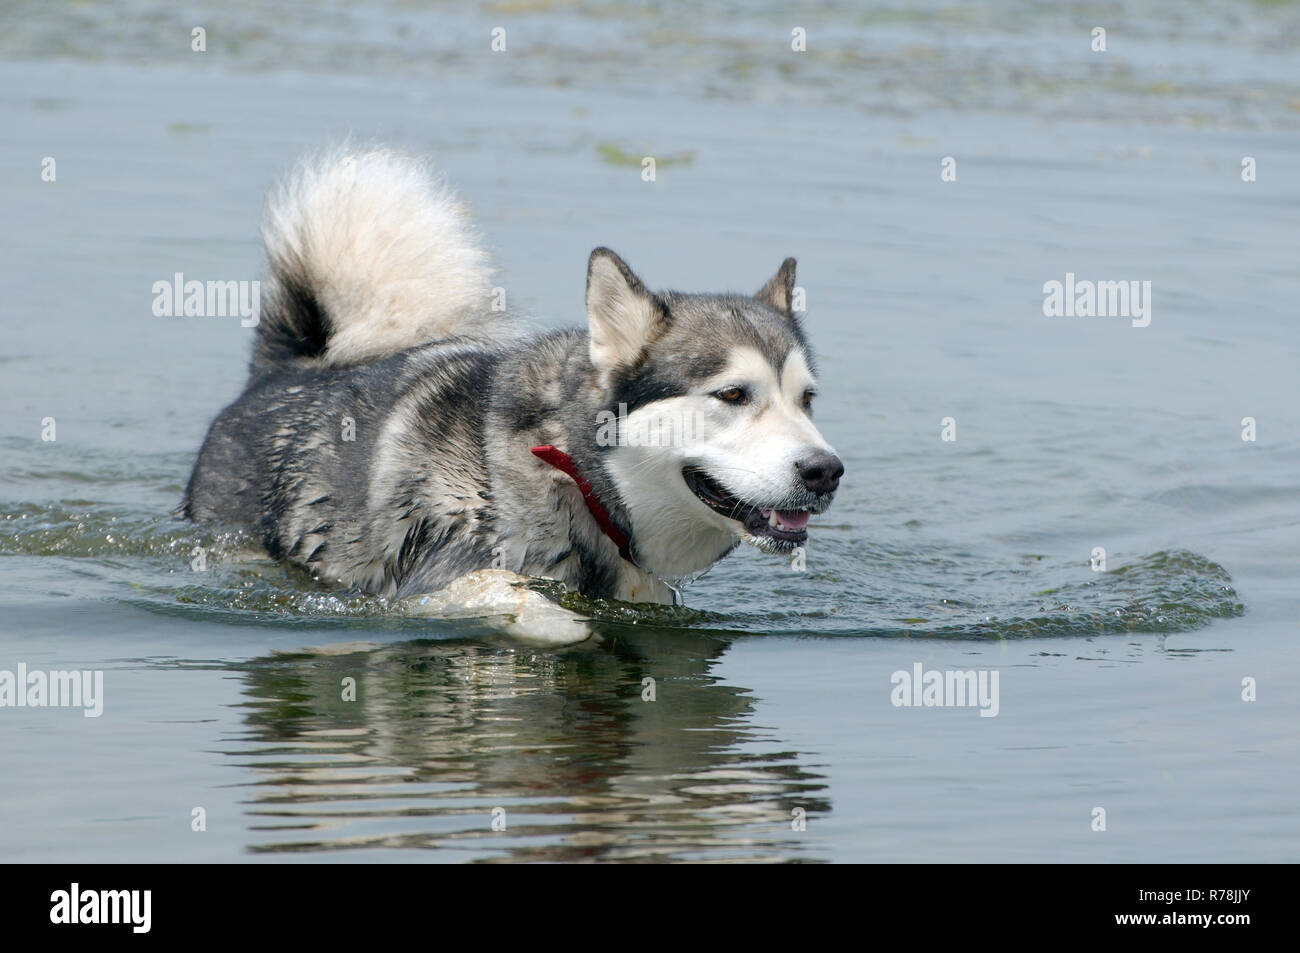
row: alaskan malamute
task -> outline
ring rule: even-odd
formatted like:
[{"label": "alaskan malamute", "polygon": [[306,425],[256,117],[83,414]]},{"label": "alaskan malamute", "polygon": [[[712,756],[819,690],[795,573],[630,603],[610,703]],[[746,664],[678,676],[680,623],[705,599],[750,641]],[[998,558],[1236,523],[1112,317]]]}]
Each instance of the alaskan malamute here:
[{"label": "alaskan malamute", "polygon": [[270,199],[263,229],[270,271],[246,389],[210,426],[179,511],[190,519],[250,526],[273,556],[300,564],[328,583],[394,597],[433,593],[468,573],[493,569],[553,579],[590,596],[642,602],[672,602],[675,583],[702,572],[745,540],[768,552],[787,553],[806,542],[808,517],[828,509],[845,468],[810,419],[817,386],[809,346],[792,302],[796,262],[788,258],[756,295],[650,292],[616,253],[599,247],[589,255],[586,284],[587,327],[528,336],[500,309],[491,269],[461,206],[418,160],[380,149],[337,153],[304,163]]}]

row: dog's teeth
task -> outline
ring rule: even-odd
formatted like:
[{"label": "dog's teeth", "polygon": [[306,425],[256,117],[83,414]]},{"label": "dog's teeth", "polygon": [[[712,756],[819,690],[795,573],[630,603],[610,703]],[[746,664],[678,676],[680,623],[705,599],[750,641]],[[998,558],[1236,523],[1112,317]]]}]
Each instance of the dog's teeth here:
[{"label": "dog's teeth", "polygon": [[778,526],[779,520],[778,510],[771,510],[769,518],[769,526],[774,527]]}]

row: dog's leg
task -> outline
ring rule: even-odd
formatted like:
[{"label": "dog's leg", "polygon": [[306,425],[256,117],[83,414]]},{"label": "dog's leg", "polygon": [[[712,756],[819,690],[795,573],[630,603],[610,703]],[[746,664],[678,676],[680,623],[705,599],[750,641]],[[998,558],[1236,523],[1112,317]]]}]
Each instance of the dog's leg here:
[{"label": "dog's leg", "polygon": [[529,644],[547,646],[571,645],[592,638],[594,633],[583,617],[558,605],[530,587],[528,578],[508,570],[484,569],[464,575],[437,592],[404,600],[404,608],[409,614],[437,618],[503,618],[505,631],[513,637]]}]

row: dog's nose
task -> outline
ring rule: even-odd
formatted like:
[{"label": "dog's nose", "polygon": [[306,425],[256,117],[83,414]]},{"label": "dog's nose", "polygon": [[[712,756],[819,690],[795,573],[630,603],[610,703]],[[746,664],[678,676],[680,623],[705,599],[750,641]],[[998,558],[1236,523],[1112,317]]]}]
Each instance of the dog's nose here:
[{"label": "dog's nose", "polygon": [[833,453],[818,451],[796,462],[795,466],[801,480],[810,491],[819,495],[835,491],[839,481],[845,470],[841,460]]}]

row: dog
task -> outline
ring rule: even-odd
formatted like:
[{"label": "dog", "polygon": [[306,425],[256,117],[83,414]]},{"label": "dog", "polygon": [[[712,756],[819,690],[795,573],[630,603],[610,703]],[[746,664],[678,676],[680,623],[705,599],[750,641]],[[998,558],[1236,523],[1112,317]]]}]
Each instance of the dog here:
[{"label": "dog", "polygon": [[463,206],[422,161],[389,149],[332,152],[304,161],[269,198],[262,231],[270,264],[246,388],[210,426],[178,511],[186,519],[249,527],[273,557],[301,565],[324,583],[400,599],[440,591],[469,574],[490,569],[555,580],[592,598],[672,604],[679,586],[746,542],[768,553],[786,554],[806,543],[808,518],[830,507],[845,466],[811,421],[816,382],[812,352],[794,307],[795,261],[788,258],[755,295],[650,292],[617,253],[600,246],[590,253],[586,281],[587,328],[530,334],[501,307],[490,264]]}]

